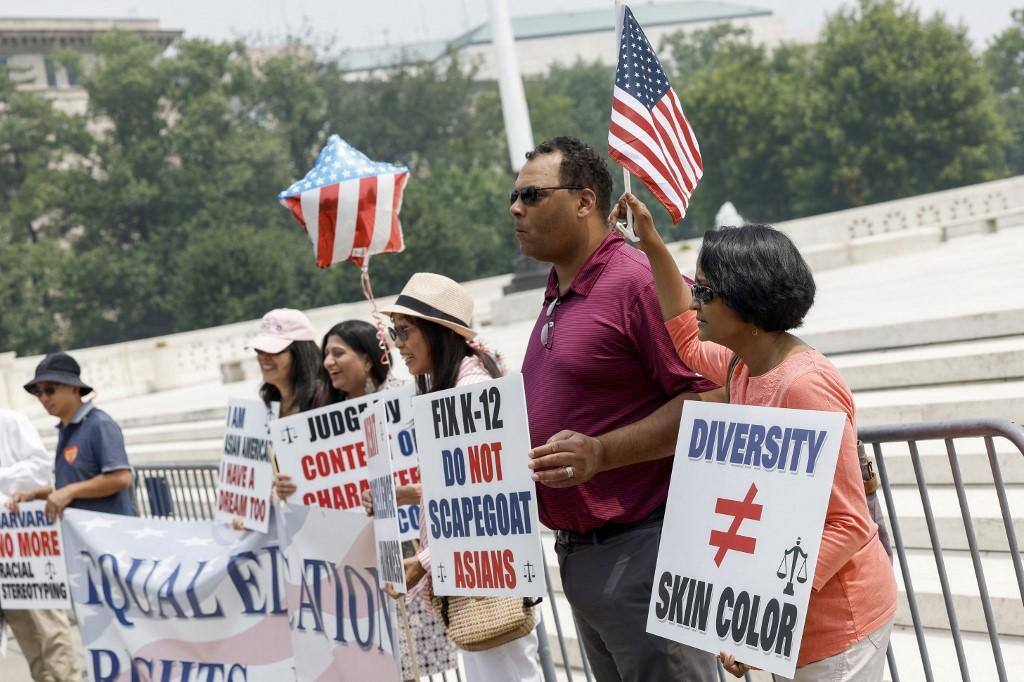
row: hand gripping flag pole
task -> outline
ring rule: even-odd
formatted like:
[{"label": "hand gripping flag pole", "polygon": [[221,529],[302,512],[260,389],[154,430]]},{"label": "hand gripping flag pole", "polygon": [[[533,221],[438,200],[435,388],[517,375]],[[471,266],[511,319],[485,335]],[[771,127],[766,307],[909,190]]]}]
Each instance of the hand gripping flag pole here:
[{"label": "hand gripping flag pole", "polygon": [[697,139],[683,112],[681,103],[651,45],[633,14],[627,6],[618,1],[617,15],[618,56],[608,136],[609,154],[623,167],[626,191],[630,190],[630,173],[637,176],[666,209],[674,222],[679,222],[685,214],[689,201],[703,174],[703,164]]},{"label": "hand gripping flag pole", "polygon": [[382,320],[373,297],[368,265],[370,257],[377,254],[401,252],[404,248],[404,239],[399,218],[404,188],[410,171],[406,166],[374,161],[336,135],[331,135],[308,173],[279,194],[278,200],[290,210],[310,238],[317,267],[324,268],[346,260],[360,267],[363,292],[371,306],[385,365],[389,362],[389,345]]}]

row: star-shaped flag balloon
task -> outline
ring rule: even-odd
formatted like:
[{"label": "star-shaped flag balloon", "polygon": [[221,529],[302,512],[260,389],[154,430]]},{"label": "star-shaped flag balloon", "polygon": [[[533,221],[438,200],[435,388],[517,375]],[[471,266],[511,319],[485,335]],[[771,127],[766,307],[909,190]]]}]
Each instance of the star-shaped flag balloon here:
[{"label": "star-shaped flag balloon", "polygon": [[330,136],[312,169],[301,179],[279,194],[279,199],[303,226],[312,241],[317,267],[325,268],[335,263],[348,260],[361,267],[371,255],[403,251],[404,242],[399,216],[403,192],[409,173],[407,167],[372,160],[335,134]]}]

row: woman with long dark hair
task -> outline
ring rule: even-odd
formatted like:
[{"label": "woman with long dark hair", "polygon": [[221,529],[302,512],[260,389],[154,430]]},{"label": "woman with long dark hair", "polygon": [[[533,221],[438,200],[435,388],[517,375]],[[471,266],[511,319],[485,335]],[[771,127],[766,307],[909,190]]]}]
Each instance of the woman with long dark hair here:
[{"label": "woman with long dark hair", "polygon": [[260,397],[268,407],[273,401],[280,404],[279,416],[289,416],[321,405],[320,370],[321,361],[313,327],[307,316],[298,310],[284,308],[272,310],[263,316],[258,334],[249,342],[248,347],[256,351],[263,382],[259,390]]},{"label": "woman with long dark hair", "polygon": [[[656,231],[648,208],[628,192],[619,200],[609,220],[625,219],[628,206],[632,211],[640,248],[648,255],[666,325],[678,353],[687,366],[725,387],[729,403],[845,413],[846,417],[794,679],[800,682],[848,681],[869,682],[881,680],[896,607],[896,586],[893,570],[868,509],[858,456],[853,395],[839,371],[824,355],[790,332],[801,325],[814,300],[815,284],[811,270],[789,237],[767,225],[747,225],[706,232],[698,257],[694,284],[687,288],[669,251]],[[741,678],[750,668],[724,652],[719,657],[731,674]]]},{"label": "woman with long dark hair", "polygon": [[[478,335],[471,327],[473,299],[460,284],[446,277],[430,273],[417,273],[412,276],[394,303],[382,309],[383,313],[391,315],[393,323],[390,333],[415,382],[420,395],[489,380],[503,374],[495,357],[473,340]],[[525,636],[485,651],[462,651],[463,662],[469,682],[540,681],[540,671],[536,659],[538,642],[535,629]],[[422,593],[429,598],[430,551],[425,523],[420,524],[420,549],[417,555],[405,560],[406,580],[411,596]],[[420,490],[402,486],[397,491],[399,504],[420,502]],[[364,503],[372,514],[372,504],[364,493]]]}]

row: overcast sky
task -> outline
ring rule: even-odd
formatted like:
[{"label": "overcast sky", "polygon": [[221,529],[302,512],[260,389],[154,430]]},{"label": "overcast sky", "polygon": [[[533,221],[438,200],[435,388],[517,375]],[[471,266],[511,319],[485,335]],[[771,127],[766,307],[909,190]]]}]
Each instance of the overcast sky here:
[{"label": "overcast sky", "polygon": [[[273,43],[285,36],[313,33],[313,44],[331,43],[341,49],[452,37],[487,20],[487,0],[82,0],[0,0],[0,17],[150,17],[159,19],[163,27],[184,29],[187,35],[220,39],[246,37]],[[913,0],[913,4],[928,14],[942,10],[951,20],[965,22],[977,47],[983,47],[991,36],[1010,25],[1010,9],[1024,6],[1024,0]],[[731,3],[771,9],[796,36],[817,30],[827,13],[844,4],[843,0],[724,0]],[[513,16],[586,8],[612,7],[612,0],[507,0]]]}]

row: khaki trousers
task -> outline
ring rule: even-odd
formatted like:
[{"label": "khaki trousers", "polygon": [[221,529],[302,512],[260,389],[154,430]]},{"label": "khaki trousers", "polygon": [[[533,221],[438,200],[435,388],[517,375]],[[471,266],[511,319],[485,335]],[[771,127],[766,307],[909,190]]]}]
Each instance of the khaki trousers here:
[{"label": "khaki trousers", "polygon": [[4,610],[4,617],[9,624],[28,663],[33,682],[77,682],[81,680],[81,665],[84,658],[84,651],[79,634],[69,611],[50,609],[31,610]]}]

